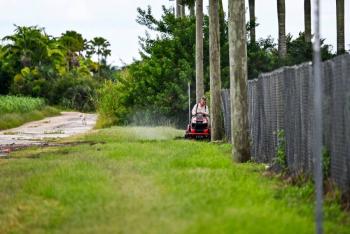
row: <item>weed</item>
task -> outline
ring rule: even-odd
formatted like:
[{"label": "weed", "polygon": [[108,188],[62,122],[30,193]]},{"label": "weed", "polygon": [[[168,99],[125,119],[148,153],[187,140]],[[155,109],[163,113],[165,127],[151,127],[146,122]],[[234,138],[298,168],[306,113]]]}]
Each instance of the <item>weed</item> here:
[{"label": "weed", "polygon": [[322,152],[322,163],[323,175],[324,179],[325,179],[329,178],[330,174],[331,160],[330,153],[329,149],[328,149],[325,147],[323,147]]},{"label": "weed", "polygon": [[288,164],[287,166],[286,151],[286,146],[285,133],[283,129],[279,129],[277,133],[277,139],[278,141],[276,153],[276,163],[280,166],[281,166],[283,170],[287,169]]}]

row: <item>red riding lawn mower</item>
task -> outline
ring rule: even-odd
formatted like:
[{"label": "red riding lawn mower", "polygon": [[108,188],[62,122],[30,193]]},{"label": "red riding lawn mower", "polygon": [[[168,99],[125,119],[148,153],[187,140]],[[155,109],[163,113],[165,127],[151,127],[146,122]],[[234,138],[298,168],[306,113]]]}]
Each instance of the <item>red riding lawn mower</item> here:
[{"label": "red riding lawn mower", "polygon": [[210,139],[210,134],[209,120],[208,115],[207,115],[200,113],[198,113],[192,117],[190,122],[187,127],[185,135],[186,140],[187,139]]},{"label": "red riding lawn mower", "polygon": [[191,110],[190,89],[190,83],[188,83],[188,115],[189,123],[187,126],[185,136],[186,139],[211,139],[211,133],[209,115],[202,113],[199,112],[197,113],[191,117]]}]

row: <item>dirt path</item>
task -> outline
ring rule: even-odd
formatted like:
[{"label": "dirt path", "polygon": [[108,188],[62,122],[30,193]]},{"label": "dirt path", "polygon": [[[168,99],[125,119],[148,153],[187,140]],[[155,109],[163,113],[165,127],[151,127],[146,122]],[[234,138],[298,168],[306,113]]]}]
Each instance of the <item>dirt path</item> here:
[{"label": "dirt path", "polygon": [[57,138],[61,138],[79,134],[84,133],[92,129],[96,123],[97,115],[95,114],[84,114],[77,112],[62,112],[60,116],[52,117],[43,119],[43,120],[32,122],[27,123],[19,127],[2,131],[0,131],[0,153],[10,147],[23,146],[38,145],[42,144],[46,142],[50,139]]}]

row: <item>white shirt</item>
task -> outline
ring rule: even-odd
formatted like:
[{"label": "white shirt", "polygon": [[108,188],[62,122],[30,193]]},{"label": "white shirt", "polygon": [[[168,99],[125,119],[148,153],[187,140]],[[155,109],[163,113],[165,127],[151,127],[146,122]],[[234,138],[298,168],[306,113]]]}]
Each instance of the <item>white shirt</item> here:
[{"label": "white shirt", "polygon": [[[203,106],[198,103],[199,104],[195,104],[192,110],[192,115],[195,115],[197,113],[202,113],[208,115],[209,115],[209,110],[208,106],[205,105]],[[197,107],[198,105],[198,109]]]}]

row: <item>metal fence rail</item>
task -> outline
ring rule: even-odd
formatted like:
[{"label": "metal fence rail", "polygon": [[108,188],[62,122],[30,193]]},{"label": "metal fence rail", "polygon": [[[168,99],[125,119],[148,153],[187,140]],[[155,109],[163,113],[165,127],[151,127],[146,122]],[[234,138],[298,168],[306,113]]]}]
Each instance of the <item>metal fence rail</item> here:
[{"label": "metal fence rail", "polygon": [[[314,88],[312,76],[312,66],[310,62],[301,65],[290,67],[285,67],[272,72],[260,75],[257,79],[248,81],[249,122],[250,126],[251,148],[252,157],[254,161],[269,163],[275,159],[278,142],[277,132],[284,130],[286,146],[286,157],[289,170],[295,173],[313,173],[312,147],[311,142],[312,138],[313,110],[313,99]],[[325,151],[329,151],[331,163],[330,170],[331,178],[344,190],[350,190],[350,55],[346,54],[322,63],[323,99],[323,142]],[[229,90],[222,90],[222,102],[226,136],[231,140],[231,126]]]}]

